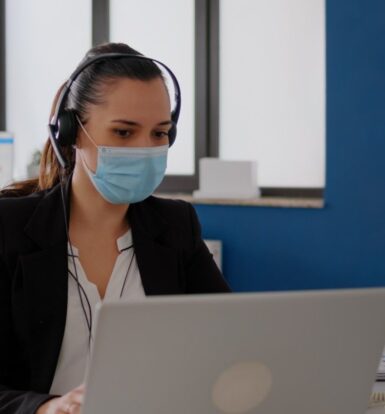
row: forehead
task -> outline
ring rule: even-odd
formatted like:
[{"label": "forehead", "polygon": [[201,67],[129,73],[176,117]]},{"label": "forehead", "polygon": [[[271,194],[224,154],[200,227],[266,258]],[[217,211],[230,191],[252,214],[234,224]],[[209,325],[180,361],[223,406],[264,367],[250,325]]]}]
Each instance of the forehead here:
[{"label": "forehead", "polygon": [[134,115],[155,114],[169,115],[170,111],[170,100],[168,91],[162,78],[158,77],[153,79],[144,81],[135,79],[125,78],[121,78],[105,83],[101,89],[102,101],[99,109],[104,111],[118,113],[134,116]]}]

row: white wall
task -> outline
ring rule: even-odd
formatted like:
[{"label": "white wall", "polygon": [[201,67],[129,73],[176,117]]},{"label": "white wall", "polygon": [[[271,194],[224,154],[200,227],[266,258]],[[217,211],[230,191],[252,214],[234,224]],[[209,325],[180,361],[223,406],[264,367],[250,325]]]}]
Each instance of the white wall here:
[{"label": "white wall", "polygon": [[325,182],[325,0],[221,0],[220,58],[221,62],[220,81],[220,157],[225,159],[258,160],[259,185],[270,187],[323,187]]}]

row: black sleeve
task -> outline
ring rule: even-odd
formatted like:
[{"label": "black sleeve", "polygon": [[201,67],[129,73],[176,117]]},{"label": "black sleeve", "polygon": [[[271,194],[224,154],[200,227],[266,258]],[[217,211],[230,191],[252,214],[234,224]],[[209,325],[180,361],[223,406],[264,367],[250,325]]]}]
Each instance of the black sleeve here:
[{"label": "black sleeve", "polygon": [[9,390],[1,385],[0,386],[0,414],[35,414],[39,406],[41,406],[44,402],[54,397],[49,395],[36,393],[31,391],[23,391]]},{"label": "black sleeve", "polygon": [[195,211],[192,205],[188,204],[189,208],[193,241],[193,252],[189,260],[187,268],[187,287],[187,293],[225,293],[231,291],[229,286],[226,282],[216,264],[211,253],[202,239],[201,234],[201,229],[199,221]]},{"label": "black sleeve", "polygon": [[[9,272],[1,254],[4,247],[0,244],[0,337],[0,414],[34,414],[39,406],[54,396],[36,393],[32,391],[25,391],[13,389],[9,386],[12,374],[15,375],[12,371],[13,367],[13,363],[17,358],[13,351],[13,337],[11,305],[11,282]],[[0,243],[2,242],[3,230],[0,223]]]}]

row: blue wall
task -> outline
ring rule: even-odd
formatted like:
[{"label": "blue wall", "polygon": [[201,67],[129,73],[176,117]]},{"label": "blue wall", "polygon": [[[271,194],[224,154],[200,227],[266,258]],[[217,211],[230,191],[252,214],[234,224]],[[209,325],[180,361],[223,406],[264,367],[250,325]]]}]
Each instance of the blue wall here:
[{"label": "blue wall", "polygon": [[202,224],[204,237],[220,239],[224,242],[224,274],[234,290],[239,291],[351,287],[385,285],[385,0],[327,0],[327,152],[326,207],[320,210],[304,209],[289,209],[231,206],[195,206]]}]

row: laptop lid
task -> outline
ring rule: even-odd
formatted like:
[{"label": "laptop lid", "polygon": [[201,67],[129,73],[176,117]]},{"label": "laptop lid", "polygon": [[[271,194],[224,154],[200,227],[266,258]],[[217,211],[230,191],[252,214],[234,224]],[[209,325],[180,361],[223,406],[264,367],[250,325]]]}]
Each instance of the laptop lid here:
[{"label": "laptop lid", "polygon": [[99,310],[94,346],[86,378],[86,393],[83,414],[127,413],[144,414],[244,414],[362,414],[366,408],[385,340],[385,289],[373,289],[335,290],[268,293],[250,293],[153,297],[126,303],[104,303]]}]

